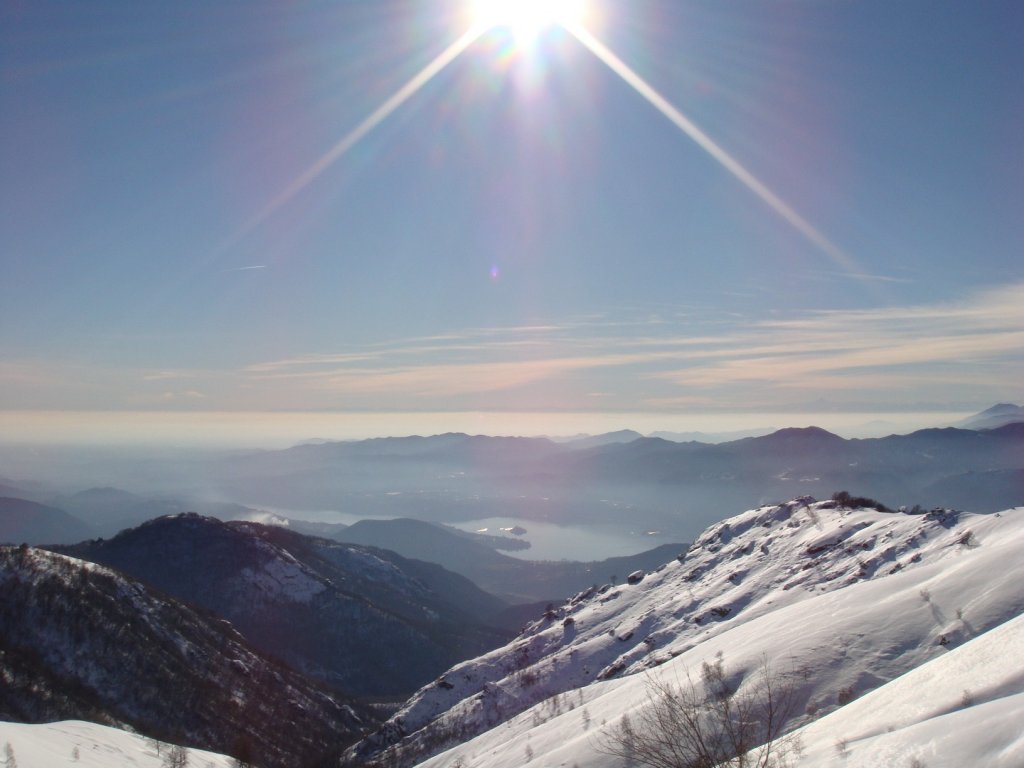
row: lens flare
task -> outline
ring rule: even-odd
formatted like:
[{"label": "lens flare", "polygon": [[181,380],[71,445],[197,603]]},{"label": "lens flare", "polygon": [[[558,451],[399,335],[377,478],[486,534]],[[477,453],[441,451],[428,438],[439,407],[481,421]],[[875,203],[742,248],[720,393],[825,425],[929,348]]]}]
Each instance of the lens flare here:
[{"label": "lens flare", "polygon": [[566,25],[567,29],[600,60],[673,124],[766,204],[779,216],[825,254],[842,270],[852,277],[864,271],[854,259],[843,251],[803,217],[656,90],[605,45],[581,25]]},{"label": "lens flare", "polygon": [[[765,203],[779,216],[825,254],[848,275],[855,276],[863,271],[854,259],[833,243],[672,104],[587,29],[588,11],[586,0],[472,0],[470,7],[472,25],[458,38],[302,173],[221,246],[221,251],[236,243],[289,202],[337,161],[487,32],[496,28],[507,30],[518,45],[524,47],[546,30],[561,26],[709,155]],[[501,275],[496,264],[491,270],[491,280],[497,280]]]},{"label": "lens flare", "polygon": [[518,42],[529,42],[550,27],[580,24],[585,21],[585,5],[583,0],[476,0],[473,4],[473,26],[483,32],[495,28],[507,29]]}]

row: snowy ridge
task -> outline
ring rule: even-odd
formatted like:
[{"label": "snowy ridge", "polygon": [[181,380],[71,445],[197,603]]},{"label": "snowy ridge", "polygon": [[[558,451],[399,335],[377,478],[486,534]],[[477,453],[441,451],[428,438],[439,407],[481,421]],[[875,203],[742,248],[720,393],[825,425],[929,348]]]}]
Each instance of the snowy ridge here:
[{"label": "snowy ridge", "polygon": [[[764,653],[777,665],[801,670],[809,682],[801,687],[802,711],[811,720],[1022,613],[1024,598],[1018,587],[1020,546],[1024,543],[1024,510],[997,515],[973,515],[937,510],[922,516],[838,508],[834,503],[802,498],[786,504],[752,510],[708,529],[684,556],[634,584],[587,590],[530,626],[512,643],[480,658],[459,665],[417,693],[383,729],[353,752],[362,759],[395,744],[407,761],[494,728],[481,742],[498,733],[509,738],[521,737],[541,720],[564,717],[550,697],[574,690],[563,700],[584,702],[599,697],[591,717],[598,722],[618,718],[631,701],[643,702],[645,676],[636,673],[657,669],[680,675],[722,650],[727,664],[741,671],[754,669]],[[523,760],[522,750],[508,761],[493,765],[519,765]],[[569,737],[562,733],[551,742],[562,750]],[[580,765],[599,759],[586,750]],[[580,714],[574,714],[573,734],[580,732]],[[533,731],[533,752],[540,754]]]}]

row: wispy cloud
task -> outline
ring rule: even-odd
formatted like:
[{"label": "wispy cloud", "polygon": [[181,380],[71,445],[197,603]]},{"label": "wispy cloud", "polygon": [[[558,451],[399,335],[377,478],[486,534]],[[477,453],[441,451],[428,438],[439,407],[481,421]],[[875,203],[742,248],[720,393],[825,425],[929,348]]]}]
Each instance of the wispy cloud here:
[{"label": "wispy cloud", "polygon": [[667,321],[603,316],[526,326],[469,329],[449,334],[407,338],[220,368],[134,368],[28,360],[0,362],[5,408],[171,407],[177,409],[246,409],[481,410],[523,407],[552,410],[721,409],[766,408],[828,396],[860,402],[982,402],[988,397],[1019,397],[1024,374],[1024,284],[1012,284],[948,303],[852,309],[792,311],[785,317],[721,317],[712,319],[664,314]]},{"label": "wispy cloud", "polygon": [[946,380],[951,384],[962,384],[967,378],[1019,372],[1024,359],[1024,286],[1016,285],[992,290],[966,301],[945,304],[807,313],[803,317],[758,322],[702,362],[652,374],[681,387],[701,389],[741,384],[793,389],[873,390],[907,387]]},{"label": "wispy cloud", "polygon": [[514,390],[529,385],[561,378],[573,373],[600,368],[614,368],[645,361],[646,355],[607,355],[590,357],[573,357],[559,356],[517,361],[474,362],[451,364],[438,364],[427,362],[421,365],[390,368],[360,369],[342,369],[314,374],[307,378],[315,388],[340,394],[377,394],[402,395],[412,398],[444,398],[466,395]]},{"label": "wispy cloud", "polygon": [[1020,369],[1024,338],[1024,285],[997,288],[963,301],[941,304],[797,312],[784,319],[730,320],[694,326],[688,318],[676,323],[639,324],[632,320],[618,325],[606,317],[525,328],[488,328],[440,337],[400,340],[373,350],[309,356],[248,366],[246,373],[260,378],[291,379],[295,386],[322,393],[366,397],[407,398],[410,405],[425,399],[460,398],[552,386],[552,407],[564,407],[573,397],[594,400],[590,393],[601,391],[601,401],[624,407],[641,402],[652,407],[683,407],[735,401],[763,403],[802,392],[856,392],[859,396],[890,395],[899,390],[976,385],[989,376],[988,386],[1005,386]]}]

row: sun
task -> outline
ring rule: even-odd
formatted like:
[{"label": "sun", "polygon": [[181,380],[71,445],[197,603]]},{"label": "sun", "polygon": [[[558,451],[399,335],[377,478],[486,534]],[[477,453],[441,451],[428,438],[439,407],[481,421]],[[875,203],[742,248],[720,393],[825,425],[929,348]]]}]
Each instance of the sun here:
[{"label": "sun", "polygon": [[496,28],[507,29],[518,42],[528,42],[534,39],[547,29],[556,26],[570,27],[582,24],[585,19],[585,3],[581,0],[473,0],[472,7],[473,24],[480,32]]}]

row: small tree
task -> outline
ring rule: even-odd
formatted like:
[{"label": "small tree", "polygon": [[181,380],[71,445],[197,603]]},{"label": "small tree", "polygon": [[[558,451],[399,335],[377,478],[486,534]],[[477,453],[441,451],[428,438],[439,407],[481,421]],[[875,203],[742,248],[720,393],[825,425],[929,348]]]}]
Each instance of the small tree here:
[{"label": "small tree", "polygon": [[5,768],[17,768],[17,762],[13,748],[9,742],[6,742],[3,750],[4,756],[4,762]]},{"label": "small tree", "polygon": [[189,760],[188,749],[179,745],[170,745],[164,757],[162,765],[166,768],[187,768]]},{"label": "small tree", "polygon": [[630,718],[624,715],[619,725],[601,735],[600,748],[606,753],[623,758],[627,763],[656,768],[783,768],[800,752],[796,737],[783,735],[783,729],[795,710],[795,691],[789,679],[773,673],[765,659],[759,667],[756,679],[743,692],[731,686],[726,676],[723,660],[720,654],[715,662],[702,664],[700,683],[695,683],[688,674],[685,683],[676,684],[652,677],[649,683],[648,704]]}]

